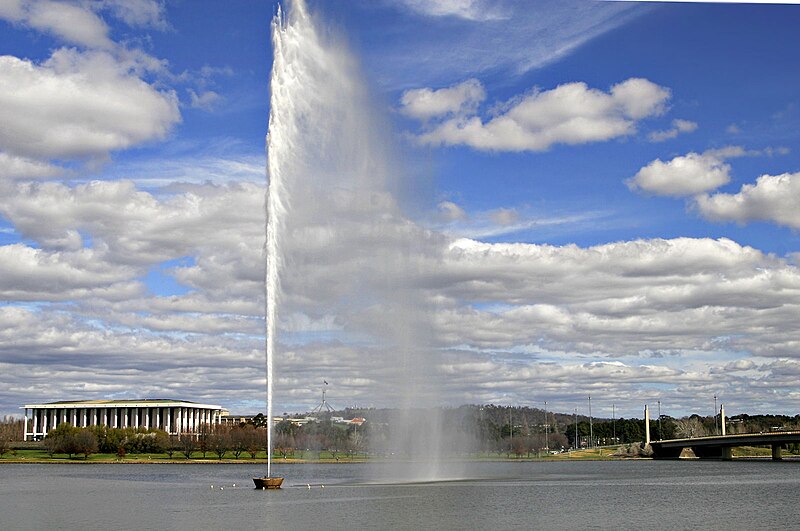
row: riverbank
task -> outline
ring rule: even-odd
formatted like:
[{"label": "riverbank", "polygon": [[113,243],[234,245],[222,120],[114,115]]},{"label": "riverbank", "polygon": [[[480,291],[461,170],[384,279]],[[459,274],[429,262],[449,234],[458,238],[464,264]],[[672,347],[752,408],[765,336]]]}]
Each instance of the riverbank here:
[{"label": "riverbank", "polygon": [[[43,450],[24,449],[16,451],[16,455],[0,458],[0,464],[134,464],[251,464],[266,465],[266,457],[263,452],[255,458],[241,456],[237,458],[230,454],[224,456],[220,459],[210,455],[203,457],[197,452],[189,458],[159,454],[129,454],[121,458],[114,454],[93,454],[87,457],[59,455],[49,456]],[[493,454],[469,455],[454,457],[452,461],[493,462],[526,462],[568,460],[607,460],[620,459],[611,455],[612,451],[607,449],[599,450],[594,449],[554,454],[546,454],[516,457],[505,454]],[[340,464],[377,463],[391,461],[391,459],[381,456],[360,455],[356,456],[336,456],[323,452],[321,456],[285,457],[279,456],[273,457],[273,463],[288,464],[307,464],[311,463]]]},{"label": "riverbank", "polygon": [[[16,455],[10,455],[0,458],[0,464],[193,464],[231,464],[266,465],[266,455],[262,452],[254,458],[241,456],[237,458],[231,454],[224,455],[221,459],[210,455],[203,457],[197,452],[190,458],[171,456],[164,454],[130,454],[121,458],[115,454],[93,454],[87,457],[59,455],[50,456],[40,449],[16,449]],[[507,454],[492,454],[468,455],[452,458],[453,461],[488,462],[510,462],[587,461],[614,461],[651,458],[633,457],[617,455],[618,447],[604,447],[602,448],[584,449],[559,453],[515,457]],[[273,464],[352,464],[388,462],[392,460],[381,456],[357,455],[336,455],[321,451],[321,456],[285,457],[279,456],[273,457]],[[733,457],[745,459],[771,458],[771,448],[747,447],[734,448]]]}]

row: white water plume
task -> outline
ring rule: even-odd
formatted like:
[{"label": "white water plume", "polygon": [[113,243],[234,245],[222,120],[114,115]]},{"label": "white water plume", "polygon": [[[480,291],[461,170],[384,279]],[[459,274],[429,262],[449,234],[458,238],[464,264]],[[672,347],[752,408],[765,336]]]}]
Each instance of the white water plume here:
[{"label": "white water plume", "polygon": [[[281,357],[308,355],[306,363],[335,365],[336,361],[314,356],[317,345],[308,340],[303,349],[279,346],[275,339],[281,315],[304,315],[307,321],[335,323],[334,338],[325,346],[359,362],[358,377],[383,390],[382,396],[371,397],[370,402],[385,407],[397,407],[403,412],[393,426],[392,435],[378,445],[380,451],[413,461],[422,456],[432,456],[417,467],[405,463],[392,473],[406,480],[428,480],[440,477],[436,465],[444,447],[440,419],[432,413],[439,404],[442,382],[438,350],[432,347],[433,300],[419,279],[435,276],[435,266],[445,243],[444,237],[423,230],[403,215],[394,194],[404,186],[385,126],[380,123],[357,64],[344,45],[329,34],[320,31],[303,1],[295,0],[284,15],[280,10],[272,23],[274,61],[272,73],[268,143],[267,310],[268,415],[271,425],[273,394],[273,358],[275,354],[278,393],[291,394],[297,386],[313,387],[317,381],[303,381],[303,375],[280,375]],[[418,407],[430,408],[424,419],[409,412]]]}]

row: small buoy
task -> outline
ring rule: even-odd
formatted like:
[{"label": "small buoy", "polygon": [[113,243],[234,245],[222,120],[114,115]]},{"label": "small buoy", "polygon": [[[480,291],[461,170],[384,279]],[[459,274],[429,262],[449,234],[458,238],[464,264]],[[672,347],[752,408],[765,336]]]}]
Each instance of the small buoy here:
[{"label": "small buoy", "polygon": [[212,485],[209,487],[212,489],[214,489],[214,486]]},{"label": "small buoy", "polygon": [[310,491],[311,487],[310,484],[307,484],[307,487]]},{"label": "small buoy", "polygon": [[224,487],[220,487],[220,490],[224,490]]},{"label": "small buoy", "polygon": [[266,487],[262,487],[262,490],[266,490]]},{"label": "small buoy", "polygon": [[233,488],[237,487],[236,486],[235,482],[233,485]]},{"label": "small buoy", "polygon": [[320,487],[324,489],[325,488],[324,485],[320,485],[322,486]]}]

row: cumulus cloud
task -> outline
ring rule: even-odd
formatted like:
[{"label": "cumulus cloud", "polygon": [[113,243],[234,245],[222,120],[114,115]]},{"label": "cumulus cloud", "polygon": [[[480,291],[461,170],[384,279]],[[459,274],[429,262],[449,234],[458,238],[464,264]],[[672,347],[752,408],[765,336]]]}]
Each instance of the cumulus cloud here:
[{"label": "cumulus cloud", "polygon": [[401,0],[405,6],[422,15],[436,17],[445,17],[450,16],[473,21],[502,20],[509,17],[496,2],[491,2],[484,0]]},{"label": "cumulus cloud", "polygon": [[708,152],[701,154],[692,152],[686,155],[676,157],[666,162],[657,159],[638,171],[636,175],[626,182],[631,190],[659,195],[674,196],[682,196],[698,194],[718,188],[730,181],[730,166],[724,162],[720,156]]},{"label": "cumulus cloud", "polygon": [[458,205],[449,201],[443,201],[438,204],[439,212],[441,219],[446,222],[461,221],[468,219],[468,216],[464,210]]},{"label": "cumulus cloud", "polygon": [[[545,151],[555,144],[578,144],[601,141],[633,134],[640,120],[663,113],[670,94],[669,89],[640,78],[632,78],[611,87],[608,92],[590,88],[584,83],[578,82],[561,85],[554,89],[542,91],[536,90],[529,94],[515,98],[499,106],[500,110],[486,121],[479,116],[469,113],[449,117],[431,124],[417,137],[421,143],[436,145],[466,145],[480,150],[499,151]],[[423,95],[429,101],[438,96],[452,103],[448,106],[440,104],[438,108],[451,112],[465,101],[474,106],[481,92],[471,83],[470,98],[464,96],[464,83],[443,92],[426,89],[404,94],[402,102],[405,108],[418,104]],[[409,114],[428,117],[436,115],[430,110],[424,113],[411,107]],[[435,107],[430,104],[425,110]]]},{"label": "cumulus cloud", "polygon": [[453,301],[495,302],[503,306],[485,311],[458,305],[438,317],[442,341],[471,344],[481,348],[507,348],[532,342],[588,354],[606,352],[610,356],[636,356],[645,351],[663,350],[667,346],[684,351],[718,349],[720,345],[715,338],[729,335],[727,348],[741,348],[760,355],[788,355],[799,337],[793,328],[782,329],[779,322],[788,319],[800,302],[800,273],[794,265],[728,240],[682,238],[671,240],[645,240],[601,245],[588,248],[522,244],[487,244],[464,239],[453,243],[447,256],[447,279],[442,279],[442,292]]},{"label": "cumulus cloud", "polygon": [[108,256],[121,263],[142,265],[178,258],[203,245],[248,243],[260,253],[259,239],[264,240],[258,220],[263,216],[263,186],[247,184],[184,186],[182,193],[159,198],[148,192],[140,191],[129,181],[94,181],[72,187],[59,183],[20,183],[8,189],[0,201],[0,211],[24,237],[33,240],[46,249],[76,251],[85,245],[80,233],[90,234],[94,245],[107,245]]},{"label": "cumulus cloud", "polygon": [[506,226],[511,225],[518,221],[519,217],[519,213],[515,209],[509,208],[502,208],[494,211],[490,213],[491,218],[496,224]]},{"label": "cumulus cloud", "polygon": [[92,11],[84,6],[79,4],[46,0],[18,0],[9,2],[0,10],[0,17],[15,23],[25,25],[37,30],[47,32],[69,43],[91,48],[109,49],[114,46],[113,42],[109,37],[109,29],[103,20]]},{"label": "cumulus cloud", "polygon": [[0,151],[0,180],[33,179],[56,177],[65,173],[63,169],[48,163],[38,161],[22,157],[16,157]]},{"label": "cumulus cloud", "polygon": [[190,107],[203,109],[208,111],[213,110],[216,104],[220,101],[221,97],[218,93],[210,90],[203,91],[199,94],[191,89],[187,89],[190,97]]},{"label": "cumulus cloud", "polygon": [[401,97],[402,110],[406,114],[417,119],[424,120],[449,114],[461,115],[475,112],[478,106],[486,97],[485,91],[481,83],[475,79],[471,79],[452,87],[433,90],[429,88],[406,90]]},{"label": "cumulus cloud", "polygon": [[40,65],[10,56],[0,56],[0,75],[4,80],[0,92],[0,118],[5,126],[0,131],[0,148],[14,156],[41,159],[47,158],[106,157],[111,151],[130,147],[146,141],[163,138],[180,119],[176,98],[173,92],[160,91],[129,72],[121,69],[119,63],[106,52],[81,53],[75,50],[62,49],[55,52],[49,60]]},{"label": "cumulus cloud", "polygon": [[0,298],[11,300],[32,300],[65,301],[97,296],[113,299],[119,299],[141,294],[141,285],[134,280],[136,270],[128,266],[111,264],[103,258],[103,250],[85,249],[69,252],[50,252],[29,247],[23,244],[0,245],[0,269],[4,270],[0,283]]},{"label": "cumulus cloud", "polygon": [[692,132],[696,130],[698,126],[697,122],[681,119],[676,119],[672,121],[672,127],[666,130],[652,132],[648,135],[648,139],[653,142],[661,142],[670,139],[676,138],[679,134]]},{"label": "cumulus cloud", "polygon": [[711,220],[744,223],[752,221],[767,221],[800,230],[800,173],[786,173],[779,175],[763,175],[758,177],[755,184],[744,184],[737,194],[718,193],[711,195],[703,195],[696,198],[696,207],[700,213]]},{"label": "cumulus cloud", "polygon": [[106,8],[118,18],[122,20],[129,25],[135,27],[156,28],[154,29],[165,30],[169,27],[165,17],[165,9],[163,3],[155,0],[103,0],[101,5]]}]

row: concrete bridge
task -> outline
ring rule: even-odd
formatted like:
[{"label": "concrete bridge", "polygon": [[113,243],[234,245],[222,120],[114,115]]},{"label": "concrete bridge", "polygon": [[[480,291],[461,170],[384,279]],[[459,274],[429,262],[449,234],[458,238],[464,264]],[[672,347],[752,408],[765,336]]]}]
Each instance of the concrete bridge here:
[{"label": "concrete bridge", "polygon": [[691,448],[697,457],[703,459],[717,459],[730,460],[732,456],[732,448],[739,446],[772,446],[772,460],[781,460],[781,448],[787,444],[800,443],[800,431],[787,431],[751,434],[724,435],[692,438],[651,441],[650,444],[653,451],[653,457],[657,459],[677,459],[685,448]]},{"label": "concrete bridge", "polygon": [[800,443],[800,431],[780,431],[752,434],[738,434],[732,435],[726,434],[726,426],[724,405],[722,405],[719,412],[721,420],[721,435],[652,441],[650,437],[649,422],[649,409],[645,405],[645,444],[649,444],[653,451],[653,458],[660,459],[677,459],[685,448],[691,448],[696,457],[703,459],[713,459],[732,460],[732,448],[742,446],[772,446],[772,460],[781,460],[781,448],[787,444]]}]

